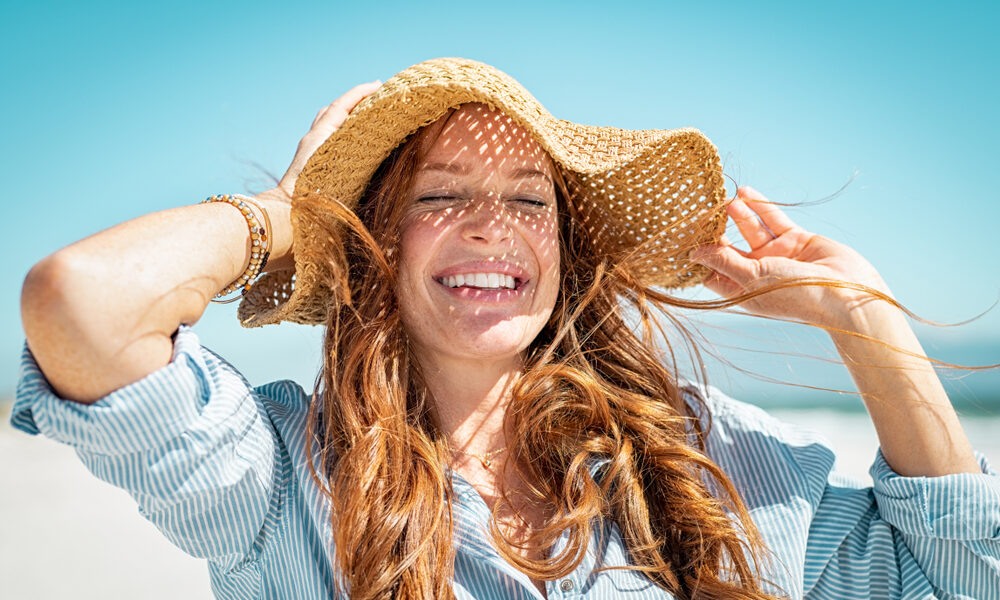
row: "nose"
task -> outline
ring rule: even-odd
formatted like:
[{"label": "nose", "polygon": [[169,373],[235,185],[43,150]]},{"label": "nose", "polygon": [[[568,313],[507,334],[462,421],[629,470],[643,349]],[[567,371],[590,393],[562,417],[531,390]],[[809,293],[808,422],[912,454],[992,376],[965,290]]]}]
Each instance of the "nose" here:
[{"label": "nose", "polygon": [[500,199],[490,194],[490,196],[476,198],[467,209],[468,213],[462,225],[462,235],[464,239],[493,245],[510,240],[513,236],[512,217],[506,209]]}]

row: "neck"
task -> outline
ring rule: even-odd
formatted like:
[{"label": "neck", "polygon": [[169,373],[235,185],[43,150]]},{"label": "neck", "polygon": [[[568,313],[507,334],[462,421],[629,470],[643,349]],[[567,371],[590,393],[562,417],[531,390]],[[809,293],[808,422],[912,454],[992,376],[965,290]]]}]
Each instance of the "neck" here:
[{"label": "neck", "polygon": [[439,426],[448,437],[453,447],[476,454],[484,454],[506,446],[503,428],[504,415],[510,398],[512,388],[520,376],[522,368],[520,356],[497,360],[476,360],[421,353],[419,360],[426,384],[433,398],[432,407]]}]

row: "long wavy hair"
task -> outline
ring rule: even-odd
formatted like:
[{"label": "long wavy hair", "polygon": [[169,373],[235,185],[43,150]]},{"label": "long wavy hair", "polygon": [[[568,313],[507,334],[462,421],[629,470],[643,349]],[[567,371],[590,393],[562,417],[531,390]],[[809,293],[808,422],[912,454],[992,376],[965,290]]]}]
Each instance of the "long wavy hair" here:
[{"label": "long wavy hair", "polygon": [[[580,185],[557,165],[561,288],[551,318],[526,352],[524,375],[515,383],[505,417],[510,463],[517,465],[532,501],[547,506],[547,520],[521,543],[505,535],[495,520],[508,495],[493,507],[491,534],[500,556],[534,579],[551,580],[568,575],[581,563],[598,523],[609,518],[618,525],[633,568],[680,599],[771,599],[761,574],[770,554],[730,479],[704,452],[711,419],[699,389],[678,379],[676,355],[668,343],[660,318],[668,319],[706,378],[694,338],[669,309],[719,307],[724,304],[682,300],[643,285],[630,276],[629,258],[598,256],[577,217],[573,200]],[[433,416],[432,401],[401,322],[396,289],[399,227],[426,127],[409,137],[378,167],[355,212],[331,198],[316,198],[311,209],[337,218],[329,233],[332,303],[323,347],[324,363],[310,407],[309,428],[311,474],[330,500],[335,559],[341,587],[357,600],[453,598],[454,541],[452,491],[447,467],[453,455]],[[548,558],[561,532],[570,534],[564,551]],[[608,460],[595,476],[590,467],[595,457]]]}]

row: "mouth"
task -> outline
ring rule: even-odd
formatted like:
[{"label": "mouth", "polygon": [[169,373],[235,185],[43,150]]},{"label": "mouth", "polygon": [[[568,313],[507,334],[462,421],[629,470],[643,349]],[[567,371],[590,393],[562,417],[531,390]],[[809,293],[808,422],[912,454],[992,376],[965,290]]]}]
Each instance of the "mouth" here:
[{"label": "mouth", "polygon": [[464,273],[434,278],[438,283],[445,287],[452,289],[469,289],[489,291],[520,290],[528,281],[508,274],[479,272],[477,273]]},{"label": "mouth", "polygon": [[433,277],[434,281],[448,294],[454,298],[482,302],[502,302],[515,300],[523,295],[531,282],[526,271],[514,265],[493,263],[474,265],[457,265]]}]

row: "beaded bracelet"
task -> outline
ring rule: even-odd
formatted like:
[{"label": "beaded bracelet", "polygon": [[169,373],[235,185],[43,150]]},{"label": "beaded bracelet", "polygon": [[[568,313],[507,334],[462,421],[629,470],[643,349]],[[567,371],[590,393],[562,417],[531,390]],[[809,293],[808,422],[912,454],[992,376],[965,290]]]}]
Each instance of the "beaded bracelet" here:
[{"label": "beaded bracelet", "polygon": [[[259,204],[250,198],[240,194],[224,194],[207,197],[202,203],[223,202],[229,203],[241,211],[247,223],[251,240],[251,255],[249,263],[245,271],[236,280],[214,297],[221,298],[237,290],[241,292],[239,296],[226,300],[211,299],[210,302],[223,303],[230,303],[239,299],[250,290],[256,279],[265,267],[270,254],[271,244],[270,239],[271,223],[267,211]],[[251,207],[255,207],[263,215],[266,227],[261,227]]]}]

